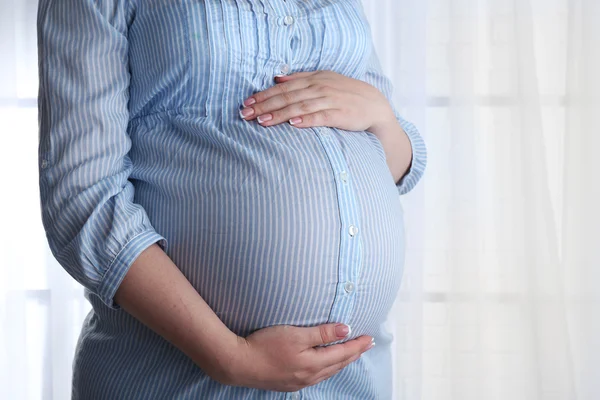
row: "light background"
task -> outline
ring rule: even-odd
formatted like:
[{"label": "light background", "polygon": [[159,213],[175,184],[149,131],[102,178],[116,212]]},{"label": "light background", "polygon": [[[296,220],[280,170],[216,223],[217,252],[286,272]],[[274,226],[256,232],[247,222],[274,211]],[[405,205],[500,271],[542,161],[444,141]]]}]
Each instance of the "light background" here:
[{"label": "light background", "polygon": [[[421,130],[429,149],[429,162],[425,177],[415,190],[403,198],[407,220],[408,252],[403,286],[389,321],[395,333],[395,398],[438,400],[536,400],[592,400],[600,397],[600,292],[597,288],[600,276],[600,162],[597,153],[600,147],[600,0],[364,0],[364,6],[372,25],[373,35],[384,69],[395,85],[395,103],[402,115]],[[89,308],[80,288],[53,259],[47,246],[39,208],[37,144],[37,98],[36,0],[0,0],[0,253],[0,399],[68,399],[70,395],[71,362],[81,323]]]}]

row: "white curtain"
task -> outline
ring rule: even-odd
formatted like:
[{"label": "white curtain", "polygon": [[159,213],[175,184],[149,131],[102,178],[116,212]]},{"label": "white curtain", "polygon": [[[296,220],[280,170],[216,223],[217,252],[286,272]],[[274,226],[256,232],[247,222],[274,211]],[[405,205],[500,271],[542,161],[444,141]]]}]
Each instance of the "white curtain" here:
[{"label": "white curtain", "polygon": [[[600,178],[600,55],[600,0],[364,0],[364,4],[383,66],[395,85],[395,102],[402,114],[420,128],[428,145],[429,163],[425,179],[403,200],[407,217],[408,248],[404,281],[389,322],[395,333],[395,399],[590,400],[600,398],[600,289]],[[0,182],[0,399],[69,399],[72,357],[81,323],[89,308],[78,285],[56,263],[49,252],[40,219],[37,168],[37,107],[36,0],[0,0]]]}]

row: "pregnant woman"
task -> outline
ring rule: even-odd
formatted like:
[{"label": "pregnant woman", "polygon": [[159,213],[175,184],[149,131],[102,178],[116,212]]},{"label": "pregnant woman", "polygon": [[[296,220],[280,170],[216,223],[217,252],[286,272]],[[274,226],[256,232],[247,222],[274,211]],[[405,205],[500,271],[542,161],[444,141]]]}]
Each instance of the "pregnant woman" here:
[{"label": "pregnant woman", "polygon": [[40,142],[39,147],[42,216],[50,248],[63,268],[82,285],[93,308],[84,322],[73,363],[73,399],[391,399],[392,382],[390,335],[384,325],[401,283],[404,255],[404,221],[399,196],[411,190],[423,174],[426,162],[425,144],[414,126],[400,117],[391,102],[392,83],[383,75],[360,0],[40,0],[38,13]]}]

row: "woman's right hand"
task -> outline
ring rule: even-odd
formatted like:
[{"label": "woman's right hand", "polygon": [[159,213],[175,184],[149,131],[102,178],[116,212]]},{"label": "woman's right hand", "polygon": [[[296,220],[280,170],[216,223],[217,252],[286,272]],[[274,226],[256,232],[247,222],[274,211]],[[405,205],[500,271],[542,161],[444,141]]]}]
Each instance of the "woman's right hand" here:
[{"label": "woman's right hand", "polygon": [[290,392],[314,385],[336,374],[371,348],[372,337],[366,335],[341,343],[323,347],[314,347],[341,340],[348,335],[343,332],[336,334],[336,327],[343,327],[343,324],[330,323],[312,327],[298,327],[290,325],[277,325],[257,330],[245,338],[238,336],[238,345],[228,369],[228,376],[226,384],[275,391]]}]

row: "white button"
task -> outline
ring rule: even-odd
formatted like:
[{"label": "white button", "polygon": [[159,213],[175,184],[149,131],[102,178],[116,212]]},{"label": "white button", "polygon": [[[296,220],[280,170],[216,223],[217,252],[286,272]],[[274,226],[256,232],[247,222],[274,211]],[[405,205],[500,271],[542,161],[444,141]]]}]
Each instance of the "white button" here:
[{"label": "white button", "polygon": [[348,231],[351,237],[355,236],[358,232],[358,227],[354,226],[355,225],[350,225],[350,226]]},{"label": "white button", "polygon": [[289,71],[289,65],[287,64],[282,64],[280,67],[280,72],[283,74],[287,74]]},{"label": "white button", "polygon": [[287,25],[292,25],[290,24],[294,23],[294,18],[291,16],[289,15],[284,18],[284,24]]},{"label": "white button", "polygon": [[41,162],[41,168],[46,168],[48,165],[48,161],[45,159],[44,158]]},{"label": "white button", "polygon": [[350,293],[354,291],[355,287],[354,283],[349,281],[344,284],[344,288],[347,293]]},{"label": "white button", "polygon": [[296,400],[300,399],[300,394],[298,392],[295,392],[291,393],[290,397],[292,400]]},{"label": "white button", "polygon": [[340,176],[341,180],[345,183],[347,183],[348,177],[347,173],[346,171],[342,171],[340,174]]}]

